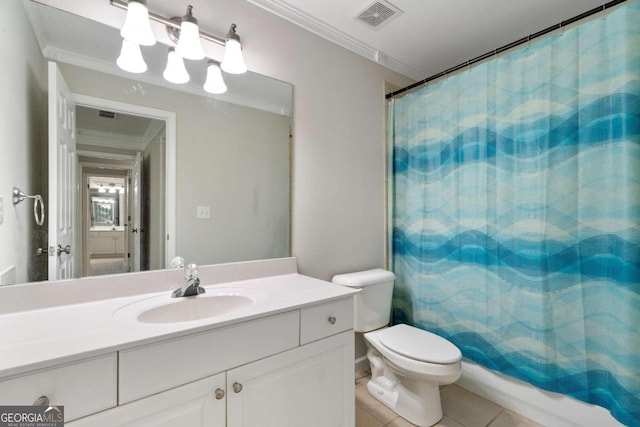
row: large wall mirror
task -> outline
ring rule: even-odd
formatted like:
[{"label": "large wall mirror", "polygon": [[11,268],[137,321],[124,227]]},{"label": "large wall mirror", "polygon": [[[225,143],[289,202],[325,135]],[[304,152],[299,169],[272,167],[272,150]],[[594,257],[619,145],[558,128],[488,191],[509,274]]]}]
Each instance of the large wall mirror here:
[{"label": "large wall mirror", "polygon": [[[13,158],[0,160],[0,185],[3,209],[0,225],[0,276],[3,285],[52,279],[48,258],[55,256],[72,258],[63,278],[168,268],[173,255],[201,265],[290,256],[290,168],[292,85],[250,72],[243,75],[223,75],[229,91],[222,95],[209,95],[202,90],[206,72],[206,61],[185,61],[192,80],[185,85],[174,85],[161,78],[169,47],[161,42],[142,51],[149,68],[145,74],[128,74],[115,66],[121,43],[119,29],[55,7],[56,1],[3,0],[0,10],[0,25],[6,37],[0,45],[11,62],[3,61],[1,73],[12,83],[3,82],[0,114],[5,118],[0,125],[0,148]],[[59,194],[50,194],[52,152],[48,144],[50,79],[52,62],[74,98],[75,168],[70,186],[77,205],[68,222],[74,225],[71,254],[37,254],[49,250],[50,219],[63,215]],[[12,187],[19,187],[27,194],[41,194],[45,202],[46,221],[42,227],[35,224],[30,198],[14,206],[11,199]]]}]

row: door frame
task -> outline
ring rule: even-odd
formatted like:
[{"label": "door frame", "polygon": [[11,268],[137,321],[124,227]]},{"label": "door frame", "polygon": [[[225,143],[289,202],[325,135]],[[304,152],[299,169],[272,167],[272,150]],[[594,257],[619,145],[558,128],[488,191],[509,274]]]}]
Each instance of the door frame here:
[{"label": "door frame", "polygon": [[[118,177],[125,179],[126,194],[127,196],[125,200],[126,205],[125,210],[128,215],[130,207],[127,199],[129,191],[128,186],[128,179],[130,175],[130,168],[126,167],[108,169],[108,172],[101,171],[99,172],[91,172],[99,169],[85,164],[84,166],[81,161],[81,169],[82,181],[81,185],[82,193],[82,231],[81,235],[82,245],[82,264],[81,277],[86,277],[90,276],[90,260],[91,256],[90,249],[90,244],[91,240],[90,233],[90,191],[88,187],[89,177]],[[125,252],[124,257],[127,258],[128,248],[126,238],[125,240]],[[128,227],[125,227],[125,238],[127,235]]]},{"label": "door frame", "polygon": [[166,233],[165,268],[170,267],[170,262],[176,255],[176,142],[177,138],[176,131],[176,113],[171,111],[163,110],[91,96],[73,93],[76,105],[99,109],[103,109],[120,113],[140,116],[165,121],[165,194],[165,227]]}]

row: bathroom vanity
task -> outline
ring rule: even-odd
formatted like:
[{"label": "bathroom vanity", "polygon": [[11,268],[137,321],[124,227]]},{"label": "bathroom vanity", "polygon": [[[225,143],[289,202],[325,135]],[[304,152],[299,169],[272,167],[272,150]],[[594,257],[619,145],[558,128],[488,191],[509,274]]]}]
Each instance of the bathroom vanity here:
[{"label": "bathroom vanity", "polygon": [[[295,258],[201,267],[200,276],[206,293],[195,297],[170,298],[171,289],[180,286],[181,271],[152,272],[42,284],[59,290],[68,285],[71,303],[60,305],[39,297],[38,301],[18,304],[19,312],[0,305],[0,330],[3,336],[0,345],[0,405],[30,405],[39,399],[55,405],[64,405],[66,426],[178,425],[185,426],[354,426],[354,393],[353,290],[297,274]],[[108,298],[96,299],[90,295],[103,292],[109,279],[116,282]],[[137,283],[137,292],[131,288]]]}]

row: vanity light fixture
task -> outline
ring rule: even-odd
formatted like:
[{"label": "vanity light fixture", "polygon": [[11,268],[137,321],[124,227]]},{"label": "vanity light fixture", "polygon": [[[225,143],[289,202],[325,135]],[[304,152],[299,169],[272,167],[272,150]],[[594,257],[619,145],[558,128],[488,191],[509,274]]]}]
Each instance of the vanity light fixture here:
[{"label": "vanity light fixture", "polygon": [[165,69],[163,73],[163,77],[168,81],[172,83],[178,84],[182,84],[186,83],[191,79],[185,67],[184,62],[182,57],[175,52],[175,48],[171,47],[168,52],[167,64]]},{"label": "vanity light fixture", "polygon": [[[207,80],[204,87],[207,92],[217,94],[226,92],[227,88],[222,78],[221,70],[233,74],[241,74],[247,72],[247,67],[244,61],[240,39],[236,32],[237,24],[231,24],[229,31],[223,39],[202,31],[198,28],[198,21],[192,14],[193,7],[189,4],[185,15],[181,18],[167,18],[149,11],[146,0],[110,0],[111,5],[128,11],[126,21],[121,33],[124,39],[120,56],[116,62],[121,69],[135,73],[141,73],[148,70],[140,51],[140,45],[149,45],[149,39],[141,40],[129,35],[135,32],[128,27],[130,9],[135,9],[131,21],[135,22],[134,17],[143,16],[148,25],[149,31],[153,37],[149,20],[153,20],[166,26],[168,37],[177,44],[169,51],[167,62],[163,75],[167,81],[178,84],[186,83],[190,79],[182,59],[199,60],[206,58],[201,42],[201,38],[225,47],[222,64],[216,61],[207,61]],[[143,24],[138,24],[141,29]],[[155,43],[155,36],[152,44]]]},{"label": "vanity light fixture", "polygon": [[185,14],[181,20],[179,40],[175,49],[176,53],[183,58],[193,60],[200,60],[205,58],[205,54],[201,44],[197,18],[196,20],[192,13],[193,6],[189,5]]},{"label": "vanity light fixture", "polygon": [[214,94],[221,94],[227,92],[227,87],[223,79],[219,63],[210,59],[208,62],[206,80],[204,86],[204,90],[209,93]]},{"label": "vanity light fixture", "polygon": [[140,46],[125,39],[123,39],[120,55],[117,59],[116,63],[122,70],[134,73],[144,73],[147,69],[147,65],[144,60],[141,53]]},{"label": "vanity light fixture", "polygon": [[236,32],[236,24],[232,24],[226,36],[225,43],[225,48],[223,60],[221,67],[225,72],[232,74],[242,74],[247,71],[247,67],[244,61],[240,39]]},{"label": "vanity light fixture", "polygon": [[121,36],[128,41],[139,45],[150,46],[154,45],[156,43],[156,39],[151,29],[147,4],[146,0],[128,0],[128,8],[125,23],[120,32]]}]

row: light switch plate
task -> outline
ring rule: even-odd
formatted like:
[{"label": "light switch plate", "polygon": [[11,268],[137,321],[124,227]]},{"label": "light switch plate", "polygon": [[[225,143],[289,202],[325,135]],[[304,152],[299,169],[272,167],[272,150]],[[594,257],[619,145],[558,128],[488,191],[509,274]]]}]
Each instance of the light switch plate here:
[{"label": "light switch plate", "polygon": [[197,219],[210,219],[211,213],[211,211],[210,206],[198,206],[197,209]]}]

